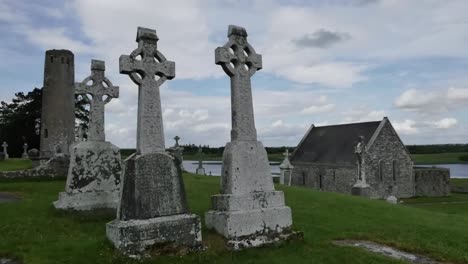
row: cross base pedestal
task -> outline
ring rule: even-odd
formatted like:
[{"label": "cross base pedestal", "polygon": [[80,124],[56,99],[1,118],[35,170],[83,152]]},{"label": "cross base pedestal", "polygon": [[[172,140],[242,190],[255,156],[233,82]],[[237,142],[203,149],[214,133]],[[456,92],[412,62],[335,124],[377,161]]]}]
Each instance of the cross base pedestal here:
[{"label": "cross base pedestal", "polygon": [[53,203],[54,207],[59,210],[64,210],[85,211],[97,209],[102,209],[107,208],[112,209],[116,209],[119,201],[119,191],[111,191],[109,192],[93,192],[75,193],[59,192],[59,199]]},{"label": "cross base pedestal", "polygon": [[175,247],[186,248],[190,251],[203,249],[203,245],[201,235],[201,225],[199,216],[192,214],[181,214],[177,215],[165,216],[142,220],[127,220],[129,221],[113,220],[106,225],[106,232],[108,239],[112,242],[114,246],[127,256],[138,256],[150,248],[153,248],[159,244],[163,246],[166,244],[173,244]]},{"label": "cross base pedestal", "polygon": [[266,150],[260,141],[234,141],[227,143],[223,154],[222,179],[222,193],[246,193],[268,191],[274,190],[273,181]]},{"label": "cross base pedestal", "polygon": [[369,198],[371,197],[371,192],[370,185],[366,184],[367,183],[358,182],[352,187],[351,194],[355,196],[359,196]]},{"label": "cross base pedestal", "polygon": [[229,250],[239,250],[252,247],[259,247],[263,245],[278,242],[282,240],[288,240],[301,237],[301,233],[293,232],[291,229],[292,224],[291,209],[285,205],[278,207],[274,207],[248,210],[226,211],[210,211],[205,214],[205,223],[208,229],[213,229],[218,233],[224,236],[227,240],[226,243]]}]

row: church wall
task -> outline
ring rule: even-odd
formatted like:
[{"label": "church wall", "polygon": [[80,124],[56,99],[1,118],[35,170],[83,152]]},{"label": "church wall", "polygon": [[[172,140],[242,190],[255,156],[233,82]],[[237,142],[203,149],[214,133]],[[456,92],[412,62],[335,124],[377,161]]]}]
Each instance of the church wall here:
[{"label": "church wall", "polygon": [[446,196],[450,195],[450,169],[441,168],[419,167],[415,167],[414,171],[415,183],[415,196],[424,196],[433,197],[442,196]]},{"label": "church wall", "polygon": [[373,144],[367,152],[364,158],[365,162],[364,168],[365,168],[367,182],[371,187],[371,198],[385,198],[391,194],[399,198],[413,197],[415,194],[415,190],[413,172],[413,167],[414,163],[389,122],[386,122]]},{"label": "church wall", "polygon": [[350,194],[352,186],[355,182],[356,167],[354,166],[343,165],[308,163],[294,163],[294,169],[292,175],[292,185],[303,186],[320,190],[346,193]]}]

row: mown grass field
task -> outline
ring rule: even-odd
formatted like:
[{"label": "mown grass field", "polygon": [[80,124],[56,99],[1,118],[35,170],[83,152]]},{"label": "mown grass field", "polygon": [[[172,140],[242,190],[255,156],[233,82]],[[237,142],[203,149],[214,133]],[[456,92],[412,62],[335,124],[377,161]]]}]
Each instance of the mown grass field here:
[{"label": "mown grass field", "polygon": [[468,153],[464,152],[466,153],[449,153],[427,154],[413,154],[412,157],[416,165],[417,164],[423,165],[428,164],[468,164],[468,161],[462,161],[460,158],[461,156],[468,155]]},{"label": "mown grass field", "polygon": [[27,159],[10,158],[10,159],[2,161],[0,161],[0,171],[14,171],[19,170],[28,169],[32,167],[32,163],[31,160]]},{"label": "mown grass field", "polygon": [[[413,252],[427,255],[439,260],[455,263],[468,263],[468,215],[420,207],[416,206],[417,200],[405,201],[409,206],[387,204],[385,201],[371,200],[340,194],[316,191],[304,188],[277,186],[285,192],[287,203],[292,209],[295,229],[304,231],[305,241],[288,242],[282,245],[236,252],[229,252],[224,249],[221,237],[210,231],[203,229],[203,240],[207,247],[206,251],[185,256],[159,256],[139,262],[122,257],[107,241],[105,234],[105,223],[115,218],[113,213],[87,214],[61,213],[54,210],[50,203],[57,199],[57,194],[64,189],[64,180],[19,181],[3,180],[0,184],[0,191],[20,193],[23,198],[21,202],[0,204],[0,256],[16,257],[29,264],[56,263],[402,263],[391,259],[354,248],[340,247],[331,244],[332,240],[345,238],[370,240],[390,245]],[[184,178],[190,207],[194,213],[202,216],[209,208],[210,196],[219,191],[219,178],[185,174]],[[468,196],[458,195],[456,199],[464,199],[468,200]],[[468,207],[460,208],[468,212]]]}]

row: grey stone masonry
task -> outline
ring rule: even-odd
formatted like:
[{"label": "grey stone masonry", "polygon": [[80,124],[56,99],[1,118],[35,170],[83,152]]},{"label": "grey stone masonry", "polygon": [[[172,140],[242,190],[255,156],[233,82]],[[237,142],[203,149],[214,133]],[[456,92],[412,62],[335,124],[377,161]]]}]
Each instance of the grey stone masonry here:
[{"label": "grey stone masonry", "polygon": [[138,113],[137,120],[137,152],[143,154],[165,151],[163,124],[159,88],[167,79],[173,79],[175,76],[175,63],[167,60],[161,52],[157,48],[157,44],[158,38],[154,30],[139,27],[137,35],[138,48],[133,51],[130,55],[120,55],[120,73],[128,74],[133,82],[135,82],[139,87]]},{"label": "grey stone masonry", "polygon": [[8,146],[7,142],[3,142],[2,145],[4,155],[4,159],[8,159],[9,157],[7,150]]},{"label": "grey stone masonry", "polygon": [[[53,203],[57,209],[78,210],[90,210],[100,208],[116,208],[118,203],[121,180],[121,157],[119,148],[109,142],[105,142],[104,121],[104,106],[113,98],[118,97],[119,88],[114,86],[104,75],[105,67],[104,61],[92,60],[91,65],[91,76],[85,78],[83,82],[75,84],[77,94],[84,95],[86,102],[90,104],[89,119],[89,128],[88,141],[79,141],[71,147],[71,154],[65,192],[59,193],[59,200]],[[89,81],[93,81],[91,85],[87,85]],[[93,96],[91,100],[87,95]]]},{"label": "grey stone masonry", "polygon": [[[158,38],[155,30],[139,27],[137,35],[138,48],[128,56],[121,55],[120,60],[120,72],[126,74],[139,86],[137,133],[137,152],[129,157],[125,162],[121,195],[116,219],[106,225],[107,236],[114,246],[127,255],[141,255],[152,246],[159,244],[169,244],[194,250],[202,249],[200,216],[190,214],[187,204],[179,160],[165,152],[164,136],[159,87],[166,79],[172,79],[175,75],[175,66],[173,62],[169,62],[157,49]],[[139,61],[136,56],[142,56]]]},{"label": "grey stone masonry", "polygon": [[196,170],[196,174],[202,175],[206,175],[205,168],[203,166],[203,154],[201,146],[200,146],[198,150],[198,156],[199,160],[198,161],[198,166]]},{"label": "grey stone masonry", "polygon": [[183,162],[183,152],[184,148],[180,145],[179,144],[180,137],[179,136],[175,136],[174,138],[175,142],[175,145],[169,149],[169,150],[176,159],[178,160],[182,171],[184,171]]},{"label": "grey stone masonry", "polygon": [[262,59],[247,41],[247,31],[243,28],[230,25],[228,31],[229,42],[215,50],[215,62],[222,67],[225,72],[231,79],[231,97],[232,119],[231,142],[227,143],[223,155],[223,160],[221,182],[221,194],[212,196],[212,210],[206,213],[206,226],[223,235],[227,240],[227,247],[234,250],[250,247],[254,247],[280,240],[291,238],[292,217],[290,208],[285,205],[283,192],[274,190],[267,154],[261,142],[257,141],[257,135],[255,127],[252,96],[250,79],[256,71],[262,68]]},{"label": "grey stone masonry", "polygon": [[26,143],[23,144],[23,149],[22,158],[25,159],[29,158],[28,153],[28,144]]},{"label": "grey stone masonry", "polygon": [[285,157],[279,167],[280,169],[280,174],[279,183],[283,185],[285,184],[285,177],[286,179],[286,183],[289,187],[291,185],[292,179],[292,172],[294,168],[295,167],[291,164],[289,159],[290,155],[289,151],[287,148],[285,153],[282,154],[285,156]]},{"label": "grey stone masonry", "polygon": [[42,92],[41,134],[40,145],[41,157],[49,158],[58,153],[63,153],[69,156],[69,148],[74,142],[75,113],[74,62],[74,56],[72,52],[67,50],[48,50],[45,55],[44,82]]},{"label": "grey stone masonry", "polygon": [[450,195],[451,190],[450,181],[450,171],[449,169],[434,167],[415,167],[414,170],[415,192],[415,196],[420,196],[435,197],[446,196]]},{"label": "grey stone masonry", "polygon": [[[113,85],[109,79],[104,76],[105,68],[105,61],[93,60],[91,62],[91,75],[85,79],[80,83],[75,83],[75,93],[78,95],[83,95],[83,99],[90,105],[89,116],[88,141],[105,141],[104,124],[104,106],[112,100],[110,99],[119,97],[119,87]],[[91,95],[91,100],[90,98],[86,95]],[[93,84],[88,85],[89,81]]]}]

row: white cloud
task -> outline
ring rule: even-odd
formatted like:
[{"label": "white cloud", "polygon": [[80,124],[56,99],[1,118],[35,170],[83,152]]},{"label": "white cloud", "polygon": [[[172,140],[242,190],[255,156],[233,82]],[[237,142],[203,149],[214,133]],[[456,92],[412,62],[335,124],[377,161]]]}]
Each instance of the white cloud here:
[{"label": "white cloud", "polygon": [[378,121],[382,120],[385,116],[385,111],[381,110],[373,110],[369,109],[369,107],[364,105],[364,106],[351,107],[351,108],[346,110],[346,111],[341,113],[344,118],[344,120],[340,123],[350,123],[361,122]]},{"label": "white cloud", "polygon": [[458,123],[457,119],[453,118],[445,118],[435,122],[434,124],[436,128],[442,129],[446,129],[454,127]]},{"label": "white cloud", "polygon": [[468,88],[450,88],[449,87],[447,96],[449,100],[457,101],[461,101],[468,102]]},{"label": "white cloud", "polygon": [[419,133],[419,129],[416,126],[416,122],[412,120],[407,119],[401,122],[393,122],[393,125],[395,129],[399,134],[406,135],[410,135]]},{"label": "white cloud", "polygon": [[366,68],[365,66],[346,63],[320,63],[322,64],[310,65],[302,65],[292,66],[277,70],[276,74],[296,82],[306,84],[314,84],[312,83],[320,84],[337,88],[345,87],[349,87],[358,82],[366,80],[366,78],[362,73]]},{"label": "white cloud", "polygon": [[450,109],[454,109],[458,107],[464,107],[468,100],[468,89],[458,88],[450,88],[446,90],[409,89],[403,92],[394,102],[394,106],[400,109],[419,112],[424,114],[435,113],[440,113],[449,111]]},{"label": "white cloud", "polygon": [[315,105],[305,108],[300,112],[303,114],[314,114],[326,112],[329,112],[335,109],[335,105],[333,104],[327,104],[325,105],[321,105],[317,106]]}]

